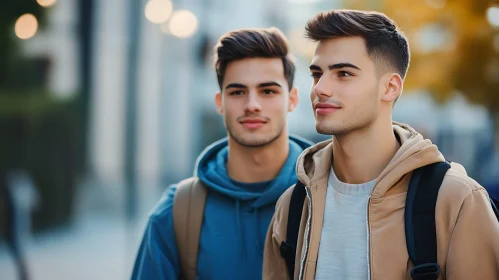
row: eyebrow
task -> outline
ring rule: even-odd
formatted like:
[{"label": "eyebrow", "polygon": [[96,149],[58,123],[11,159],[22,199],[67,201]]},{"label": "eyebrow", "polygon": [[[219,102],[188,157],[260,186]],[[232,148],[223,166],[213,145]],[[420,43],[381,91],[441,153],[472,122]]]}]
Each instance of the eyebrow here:
[{"label": "eyebrow", "polygon": [[[225,89],[234,88],[241,89],[245,89],[248,87],[242,84],[236,83],[231,83],[225,87]],[[272,86],[275,86],[282,87],[281,85],[276,82],[264,82],[266,83],[261,83],[256,87],[260,88]]]},{"label": "eyebrow", "polygon": [[311,71],[314,70],[318,71],[322,71],[322,69],[318,66],[313,64],[309,66],[309,68]]},{"label": "eyebrow", "polygon": [[[336,63],[338,64],[333,64],[328,66],[328,69],[331,70],[339,69],[344,68],[353,68],[358,70],[362,70],[360,68],[350,63]],[[310,70],[322,71],[322,69],[318,66],[313,64],[309,66]]]},{"label": "eyebrow", "polygon": [[248,88],[245,85],[236,83],[232,83],[228,85],[224,88],[226,89],[233,88]]},{"label": "eyebrow", "polygon": [[336,64],[330,65],[328,66],[329,70],[339,69],[344,68],[353,68],[358,70],[362,70],[360,68],[350,63],[338,63]]},{"label": "eyebrow", "polygon": [[264,82],[266,83],[262,83],[257,86],[257,87],[261,88],[263,87],[276,86],[281,87],[281,85],[276,82]]}]

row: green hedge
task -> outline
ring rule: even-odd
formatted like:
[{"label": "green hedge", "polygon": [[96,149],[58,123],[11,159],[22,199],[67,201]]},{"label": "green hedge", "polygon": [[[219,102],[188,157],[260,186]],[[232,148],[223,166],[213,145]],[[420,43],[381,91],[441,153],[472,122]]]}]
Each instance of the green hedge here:
[{"label": "green hedge", "polygon": [[[69,223],[73,212],[75,189],[82,160],[81,146],[85,138],[82,134],[82,112],[79,98],[61,101],[46,92],[28,91],[30,92],[16,92],[0,93],[0,173],[6,174],[9,170],[26,169],[32,177],[40,197],[40,206],[33,212],[32,221],[32,227],[35,232]],[[2,220],[0,224],[0,234],[5,235],[5,224]],[[0,206],[0,218],[5,216],[4,209]]]}]

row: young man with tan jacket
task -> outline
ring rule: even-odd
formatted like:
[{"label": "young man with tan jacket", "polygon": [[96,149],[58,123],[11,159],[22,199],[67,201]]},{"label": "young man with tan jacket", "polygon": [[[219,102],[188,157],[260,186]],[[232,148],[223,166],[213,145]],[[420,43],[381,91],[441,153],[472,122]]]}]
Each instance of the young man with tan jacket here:
[{"label": "young man with tan jacket", "polygon": [[[287,190],[278,201],[275,213],[267,234],[264,257],[263,279],[370,279],[374,280],[413,279],[410,272],[414,266],[409,257],[406,240],[405,211],[410,179],[420,167],[446,161],[437,147],[409,126],[392,121],[392,108],[402,92],[404,79],[409,65],[409,48],[407,40],[391,19],[381,13],[349,10],[333,10],[316,15],[306,26],[306,36],[317,43],[310,68],[313,81],[310,96],[316,122],[316,130],[322,134],[333,135],[332,139],[306,149],[299,158],[297,164],[297,175],[306,192],[298,229],[294,270],[291,276],[285,260],[281,255],[283,241],[287,241],[288,214],[294,187]],[[461,165],[452,163],[440,185],[433,215],[436,235],[437,271],[434,279],[499,279],[499,224],[492,209],[487,192],[475,181],[469,177]],[[427,244],[418,243],[418,248]]]}]

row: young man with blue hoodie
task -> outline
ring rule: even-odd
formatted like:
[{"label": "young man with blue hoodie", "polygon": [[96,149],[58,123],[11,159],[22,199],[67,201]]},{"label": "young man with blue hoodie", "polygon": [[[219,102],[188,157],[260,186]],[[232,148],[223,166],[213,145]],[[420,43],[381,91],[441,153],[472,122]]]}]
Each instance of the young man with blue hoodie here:
[{"label": "young man with blue hoodie", "polygon": [[[176,236],[174,226],[174,203],[178,185],[169,187],[150,216],[132,274],[132,279],[261,279],[265,236],[278,198],[290,186],[296,183],[295,166],[298,156],[310,143],[288,135],[287,113],[293,111],[298,103],[298,91],[293,86],[295,66],[290,54],[285,36],[276,28],[234,30],[222,36],[215,48],[215,68],[220,89],[215,98],[217,110],[223,117],[228,136],[206,148],[198,158],[193,176],[207,191],[200,229],[197,258],[194,262],[194,274],[186,275],[181,259],[183,247],[177,241],[185,236]],[[188,205],[192,208],[197,205]]]}]

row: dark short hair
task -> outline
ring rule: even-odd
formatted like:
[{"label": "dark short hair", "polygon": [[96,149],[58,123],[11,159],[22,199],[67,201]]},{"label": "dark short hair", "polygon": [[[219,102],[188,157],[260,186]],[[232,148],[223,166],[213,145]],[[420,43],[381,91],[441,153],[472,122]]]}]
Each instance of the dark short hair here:
[{"label": "dark short hair", "polygon": [[214,65],[219,85],[221,89],[224,80],[226,68],[230,62],[247,58],[281,58],[284,70],[284,75],[287,81],[290,90],[293,86],[295,67],[294,60],[288,50],[288,43],[286,38],[282,32],[276,28],[272,27],[270,28],[265,28],[243,29],[231,31],[222,36],[217,43],[214,49]]},{"label": "dark short hair", "polygon": [[407,39],[402,32],[390,18],[381,12],[338,9],[319,13],[306,24],[306,37],[314,41],[321,41],[335,38],[357,36],[364,38],[368,55],[376,62],[378,67],[388,67],[397,72],[404,80],[409,64],[410,56],[408,43]]}]

